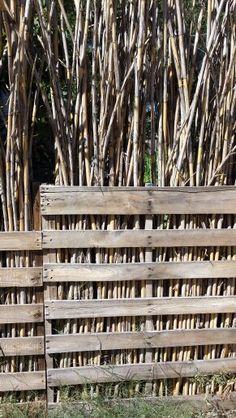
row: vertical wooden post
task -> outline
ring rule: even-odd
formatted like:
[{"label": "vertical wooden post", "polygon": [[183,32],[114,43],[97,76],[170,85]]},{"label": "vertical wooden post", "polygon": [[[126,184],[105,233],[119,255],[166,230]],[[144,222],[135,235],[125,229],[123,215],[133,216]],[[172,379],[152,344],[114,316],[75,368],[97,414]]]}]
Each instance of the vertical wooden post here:
[{"label": "vertical wooden post", "polygon": [[[153,297],[153,285],[152,280],[147,280],[146,283],[146,293],[145,298],[149,298]],[[149,230],[153,229],[153,215],[150,214],[145,216],[145,230]],[[145,262],[152,262],[153,260],[153,250],[150,246],[145,249]],[[152,316],[148,316],[146,317],[145,326],[145,330],[148,331],[153,331],[153,320]],[[146,363],[151,363],[153,360],[153,350],[151,349],[146,349],[146,353],[145,360]],[[151,393],[152,389],[152,383],[146,383],[145,390],[146,388],[146,393]],[[147,187],[153,186],[153,184],[147,183],[144,185]]]},{"label": "vertical wooden post", "polygon": [[[54,403],[54,388],[49,388],[48,383],[48,369],[53,367],[53,357],[47,353],[47,336],[52,334],[52,321],[47,319],[44,311],[44,318],[45,340],[45,351],[46,373],[46,383],[47,403]],[[46,263],[56,263],[56,250],[50,250],[44,249],[44,231],[52,229],[55,229],[56,226],[55,217],[51,219],[51,217],[47,216],[42,216],[42,238],[43,260],[43,277],[45,277],[46,271],[44,267]],[[49,300],[57,299],[57,285],[52,285],[48,283],[44,283],[44,303]]]},{"label": "vertical wooden post", "polygon": [[[40,184],[38,183],[33,183],[33,229],[37,231],[41,231],[42,229],[41,215],[40,198]],[[40,250],[41,251],[36,251],[34,257],[34,264],[35,266],[39,266],[43,268],[43,260],[42,251]],[[44,303],[44,295],[43,286],[36,290],[37,296],[37,303]],[[38,366],[40,370],[45,370],[45,375],[46,373],[45,356],[45,348],[44,351],[44,356],[43,358],[38,360]],[[44,327],[44,323],[41,323],[37,325],[37,335],[42,336],[46,335],[45,334]]]}]

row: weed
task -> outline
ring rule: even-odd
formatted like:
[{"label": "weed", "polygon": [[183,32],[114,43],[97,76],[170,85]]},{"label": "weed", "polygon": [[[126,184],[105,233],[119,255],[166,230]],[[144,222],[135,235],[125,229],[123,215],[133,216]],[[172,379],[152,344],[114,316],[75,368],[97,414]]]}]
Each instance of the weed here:
[{"label": "weed", "polygon": [[200,389],[204,390],[207,386],[210,387],[214,387],[221,386],[223,391],[227,388],[229,384],[231,385],[236,382],[236,377],[230,374],[228,374],[224,372],[220,372],[220,373],[212,375],[212,376],[201,374],[197,374],[191,379],[193,383],[196,383],[199,387]]},{"label": "weed", "polygon": [[49,415],[52,418],[134,418],[174,418],[178,417],[185,418],[192,418],[198,415],[194,415],[194,409],[190,406],[186,404],[179,405],[175,403],[162,401],[161,400],[154,402],[149,402],[144,399],[139,398],[127,401],[123,400],[112,401],[108,402],[107,400],[105,403],[103,398],[99,397],[87,403],[68,404],[63,404]]}]

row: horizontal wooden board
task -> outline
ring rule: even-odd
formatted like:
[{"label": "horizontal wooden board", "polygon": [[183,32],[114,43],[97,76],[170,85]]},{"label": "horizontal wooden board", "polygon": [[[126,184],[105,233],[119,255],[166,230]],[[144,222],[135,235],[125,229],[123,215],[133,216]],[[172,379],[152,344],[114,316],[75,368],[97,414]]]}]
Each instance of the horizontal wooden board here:
[{"label": "horizontal wooden board", "polygon": [[216,328],[218,329],[208,328],[210,329],[178,330],[159,331],[145,332],[97,333],[72,334],[60,335],[46,335],[46,349],[48,354],[58,353],[79,352],[95,351],[121,349],[137,349],[187,346],[219,344],[236,344],[236,328]]},{"label": "horizontal wooden board", "polygon": [[41,232],[37,231],[22,232],[16,231],[18,232],[0,232],[0,251],[15,251],[20,250],[18,251],[33,250],[40,250],[41,248]]},{"label": "horizontal wooden board", "polygon": [[39,355],[44,355],[44,336],[35,336],[33,337],[26,337],[4,338],[0,338],[0,357],[12,356],[16,356]]},{"label": "horizontal wooden board", "polygon": [[41,186],[41,210],[43,215],[48,215],[101,214],[124,214],[128,215],[137,214],[177,214],[236,213],[236,189],[234,186],[214,187],[191,187],[173,188],[141,187],[137,188],[131,187],[118,187],[114,188],[102,187],[81,187]]},{"label": "horizontal wooden board", "polygon": [[43,271],[42,267],[24,267],[22,268],[0,268],[0,288],[7,287],[37,287],[42,286],[42,281]]},{"label": "horizontal wooden board", "polygon": [[186,314],[209,313],[232,313],[236,311],[236,296],[222,296],[212,297],[177,297],[169,298],[170,297],[157,298],[116,299],[90,300],[57,300],[45,301],[45,314],[47,319],[80,318],[112,317],[158,315],[177,315]]},{"label": "horizontal wooden board", "polygon": [[34,371],[32,372],[28,372],[6,373],[0,373],[0,392],[26,391],[43,390],[45,389],[45,371]]},{"label": "horizontal wooden board", "polygon": [[66,263],[44,264],[44,271],[43,273],[45,282],[65,282],[69,281],[74,282],[127,281],[128,280],[154,280],[177,279],[217,278],[232,278],[236,277],[236,261],[204,261],[202,262],[182,262],[134,263],[100,264],[74,264]]},{"label": "horizontal wooden board", "polygon": [[11,305],[0,305],[0,324],[19,323],[35,323],[43,321],[43,304],[23,304],[19,305],[13,304]]},{"label": "horizontal wooden board", "polygon": [[187,377],[191,377],[200,374],[212,375],[216,373],[236,373],[236,363],[235,358],[224,358],[226,359],[202,360],[197,360],[193,361],[152,363],[147,364],[141,363],[137,364],[115,365],[92,366],[52,369],[48,369],[48,383],[50,387],[65,385],[76,385],[88,383],[97,383],[131,381],[150,381],[158,379]]},{"label": "horizontal wooden board", "polygon": [[198,229],[194,230],[139,230],[93,231],[89,230],[81,231],[70,230],[56,231],[43,231],[43,249],[58,248],[118,248],[127,247],[131,248],[138,247],[183,247],[181,246],[190,247],[195,246],[199,247],[216,246],[236,246],[236,229]]}]

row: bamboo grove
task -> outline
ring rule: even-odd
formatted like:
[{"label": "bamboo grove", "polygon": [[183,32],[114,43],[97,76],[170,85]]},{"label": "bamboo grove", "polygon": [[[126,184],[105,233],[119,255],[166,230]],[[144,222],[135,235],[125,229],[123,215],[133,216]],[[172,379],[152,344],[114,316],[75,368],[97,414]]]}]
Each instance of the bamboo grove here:
[{"label": "bamboo grove", "polygon": [[[34,151],[48,140],[53,143],[55,164],[50,169],[54,177],[55,184],[89,186],[139,186],[148,182],[160,186],[198,186],[235,184],[236,120],[236,0],[230,0],[73,0],[0,0],[0,54],[1,94],[0,184],[1,212],[0,225],[2,231],[32,230],[36,228],[33,215]],[[152,289],[153,296],[194,296],[228,294],[235,294],[235,282],[221,282],[216,279],[206,282],[176,280],[170,281],[168,289],[161,283]],[[125,284],[98,284],[96,291],[93,286],[83,288],[58,286],[58,298],[89,298],[146,297],[144,284],[129,282]],[[103,250],[94,255],[87,251],[61,251],[56,254],[57,260],[72,262],[90,261],[94,257],[95,263],[130,262],[145,260],[145,249]],[[203,225],[207,228],[235,227],[236,219],[232,216],[198,216],[158,216],[154,221],[154,228],[197,228]],[[214,247],[208,251],[191,248],[155,250],[155,261],[178,261],[236,259],[236,250]],[[58,219],[58,228],[122,229],[143,227],[143,219],[137,216],[133,218],[97,217]],[[211,346],[155,350],[152,357],[156,361],[169,361],[220,357],[235,354],[235,347]],[[129,318],[106,319],[99,318],[94,325],[90,320],[55,324],[57,329],[72,332],[133,330],[143,326],[144,320]],[[235,325],[233,315],[224,315],[219,319],[216,314],[186,317],[155,318],[154,329],[168,329],[225,326]],[[89,357],[78,353],[57,358],[59,366],[128,362],[141,362],[145,360],[145,351],[133,350],[127,353],[107,353],[105,361],[97,352]],[[195,394],[203,390],[197,381],[176,379],[172,381],[153,382],[151,390],[154,394]],[[32,290],[7,289],[1,296],[0,303],[25,303],[42,297]],[[0,371],[37,370],[42,359],[36,358],[6,359]],[[7,253],[0,261],[2,266],[27,266],[36,263],[28,254]],[[1,329],[0,336],[15,336],[36,335],[36,326],[6,326]],[[41,118],[46,118],[48,138],[40,137]],[[142,385],[134,383],[127,388],[129,396],[142,390]],[[211,382],[204,391],[223,390],[220,382]],[[122,390],[115,384],[114,394]],[[88,390],[100,391],[99,386]],[[40,159],[50,158],[42,154]]]}]

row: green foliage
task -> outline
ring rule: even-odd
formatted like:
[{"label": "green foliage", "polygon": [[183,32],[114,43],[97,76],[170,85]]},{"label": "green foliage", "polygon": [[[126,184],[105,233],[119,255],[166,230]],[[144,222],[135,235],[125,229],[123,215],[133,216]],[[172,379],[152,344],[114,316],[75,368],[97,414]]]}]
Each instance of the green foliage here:
[{"label": "green foliage", "polygon": [[19,404],[21,403],[16,403],[16,400],[13,398],[6,398],[5,402],[4,403],[0,403],[0,418],[46,418],[47,414],[46,411],[46,407],[44,403],[30,403],[23,405]]},{"label": "green foliage", "polygon": [[144,183],[148,183],[151,182],[152,175],[151,174],[151,156],[147,153],[145,153],[144,160]]},{"label": "green foliage", "polygon": [[[146,152],[144,156],[144,183],[154,183],[154,179],[152,177],[152,159],[153,157],[153,164],[155,168],[156,166],[155,162],[157,161],[157,152],[152,156],[151,156],[149,152]],[[157,180],[158,176],[158,172],[156,167],[155,177]]]},{"label": "green foliage", "polygon": [[229,383],[236,383],[236,377],[226,373],[222,372],[219,373],[212,376],[200,374],[196,374],[192,380],[192,382],[197,384],[200,388],[204,390],[207,386],[211,387],[213,384],[214,388],[216,386],[222,386],[224,390]]},{"label": "green foliage", "polygon": [[63,390],[61,404],[54,409],[46,413],[45,404],[29,404],[25,405],[15,404],[8,402],[4,404],[0,404],[0,418],[91,418],[235,418],[235,411],[228,412],[220,410],[216,403],[203,403],[201,408],[188,402],[182,402],[170,400],[167,398],[151,398],[147,399],[138,397],[128,401],[119,399],[107,401],[102,397],[97,396],[92,399],[86,399],[85,402],[78,402],[75,396],[73,399],[67,397],[70,391],[69,387]]},{"label": "green foliage", "polygon": [[78,404],[68,403],[64,404],[49,415],[52,418],[124,418],[174,418],[178,417],[185,418],[193,418],[198,416],[194,413],[194,409],[188,404],[181,405],[176,403],[162,401],[152,402],[138,398],[128,402],[122,401],[104,402],[104,398],[97,398],[86,404]]}]

